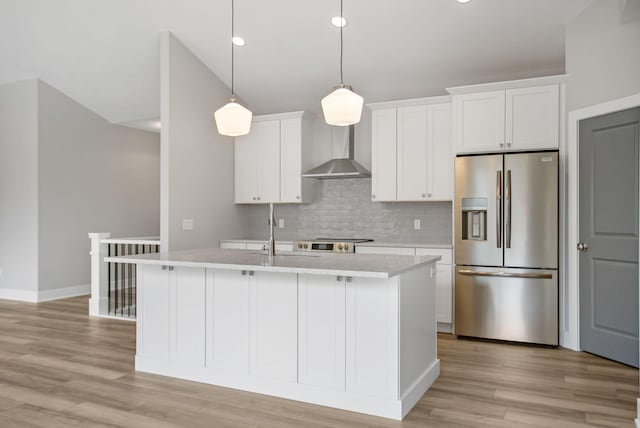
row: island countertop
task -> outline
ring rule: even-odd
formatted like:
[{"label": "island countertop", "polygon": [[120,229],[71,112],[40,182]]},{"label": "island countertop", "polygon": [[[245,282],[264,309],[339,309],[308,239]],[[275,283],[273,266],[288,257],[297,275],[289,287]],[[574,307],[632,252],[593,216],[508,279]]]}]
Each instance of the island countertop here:
[{"label": "island countertop", "polygon": [[260,251],[253,251],[213,248],[201,249],[104,258],[106,262],[157,265],[166,265],[188,267],[275,272],[346,276],[370,278],[390,278],[425,265],[431,264],[440,260],[440,256],[402,256],[388,255],[311,253],[305,252],[280,252],[275,256],[271,257]]}]

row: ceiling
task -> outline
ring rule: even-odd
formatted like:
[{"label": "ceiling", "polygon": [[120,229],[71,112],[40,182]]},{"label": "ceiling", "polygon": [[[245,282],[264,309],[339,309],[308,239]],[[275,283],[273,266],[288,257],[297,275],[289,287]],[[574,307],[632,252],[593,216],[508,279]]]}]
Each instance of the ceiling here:
[{"label": "ceiling", "polygon": [[[169,29],[224,81],[230,84],[230,0],[1,0],[0,5],[0,84],[31,78],[42,79],[113,123],[134,122],[160,117],[159,32]],[[344,0],[344,15],[350,23],[344,28],[344,79],[369,102],[445,94],[444,87],[564,73],[564,27],[593,0],[474,0],[464,5],[452,0]],[[320,100],[339,80],[339,30],[330,24],[330,18],[339,14],[339,0],[236,0],[236,34],[247,39],[246,47],[236,48],[236,91],[256,114],[299,110],[320,111]]]}]

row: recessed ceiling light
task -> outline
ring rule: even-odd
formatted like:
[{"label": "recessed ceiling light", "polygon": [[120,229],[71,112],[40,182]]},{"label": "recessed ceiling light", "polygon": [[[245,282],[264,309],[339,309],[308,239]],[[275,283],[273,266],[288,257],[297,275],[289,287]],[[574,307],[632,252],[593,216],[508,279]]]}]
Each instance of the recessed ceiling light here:
[{"label": "recessed ceiling light", "polygon": [[237,46],[244,46],[246,43],[244,39],[238,36],[233,36],[232,39],[232,43]]},{"label": "recessed ceiling light", "polygon": [[462,3],[462,4],[470,2],[472,0],[457,0],[458,3]]},{"label": "recessed ceiling light", "polygon": [[344,17],[338,16],[336,16],[331,19],[332,26],[333,25],[337,27],[343,27],[347,25],[347,21]]}]

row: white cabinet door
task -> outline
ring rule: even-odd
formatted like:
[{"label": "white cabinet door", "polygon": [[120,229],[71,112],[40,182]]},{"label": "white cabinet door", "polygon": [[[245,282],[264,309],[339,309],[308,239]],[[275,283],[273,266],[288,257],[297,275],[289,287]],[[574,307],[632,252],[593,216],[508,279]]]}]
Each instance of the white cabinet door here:
[{"label": "white cabinet door", "polygon": [[345,280],[334,276],[322,275],[309,275],[299,274],[298,279],[299,293],[298,297],[299,323],[299,352],[298,356],[299,368],[299,383],[344,391],[345,387]]},{"label": "white cabinet door", "polygon": [[250,300],[249,281],[250,276],[236,270],[218,270],[206,269],[206,306],[207,310],[206,329],[206,367],[242,373],[249,373],[249,345],[250,329],[249,322],[250,318],[249,311]]},{"label": "white cabinet door", "polygon": [[250,373],[254,375],[288,381],[296,382],[298,370],[297,361],[297,310],[298,306],[297,287],[297,275],[289,273],[276,273],[258,272],[250,279]]},{"label": "white cabinet door", "polygon": [[234,147],[234,155],[235,203],[257,203],[256,199],[260,192],[260,155],[259,136],[254,127],[249,134],[235,138]]},{"label": "white cabinet door", "polygon": [[346,391],[360,394],[394,399],[398,399],[398,302],[397,283],[395,279],[369,279],[354,278],[346,286]]},{"label": "white cabinet door", "polygon": [[146,265],[138,264],[137,269],[137,317],[139,321],[136,326],[136,355],[141,357],[167,361],[169,354],[169,292],[170,276],[168,270],[162,270],[161,266]]},{"label": "white cabinet door", "polygon": [[170,286],[169,337],[169,361],[201,367],[204,367],[205,351],[205,269],[199,268],[169,267]]},{"label": "white cabinet door", "polygon": [[397,179],[397,165],[396,140],[397,136],[396,127],[396,108],[378,110],[372,111],[372,201],[395,201],[397,197],[397,191],[396,187]]},{"label": "white cabinet door", "polygon": [[500,150],[504,149],[505,137],[505,90],[458,95],[453,97],[454,119],[454,137],[457,153],[467,153]]},{"label": "white cabinet door", "polygon": [[559,144],[559,85],[552,85],[506,90],[506,149],[512,150],[558,148]]},{"label": "white cabinet door", "polygon": [[253,124],[254,130],[259,136],[260,169],[260,191],[258,195],[258,202],[262,203],[275,202],[280,202],[280,121],[266,121]]},{"label": "white cabinet door", "polygon": [[356,253],[363,254],[374,254],[407,255],[415,255],[415,248],[409,247],[393,247],[371,246],[366,246],[356,245]]},{"label": "white cabinet door", "polygon": [[425,200],[427,196],[427,185],[428,163],[427,142],[427,105],[397,108],[397,201],[412,201]]},{"label": "white cabinet door", "polygon": [[453,298],[453,265],[437,264],[436,269],[435,294],[436,298],[436,322],[450,324],[453,322],[452,314]]},{"label": "white cabinet door", "polygon": [[287,203],[297,203],[301,202],[302,190],[302,148],[302,124],[300,119],[288,119],[281,121],[281,130],[280,151],[281,157],[280,174],[280,202]]},{"label": "white cabinet door", "polygon": [[453,200],[454,176],[454,162],[455,158],[454,154],[452,138],[452,107],[450,103],[429,105],[427,109],[428,153],[427,171],[428,175],[427,186],[427,196],[429,200]]}]

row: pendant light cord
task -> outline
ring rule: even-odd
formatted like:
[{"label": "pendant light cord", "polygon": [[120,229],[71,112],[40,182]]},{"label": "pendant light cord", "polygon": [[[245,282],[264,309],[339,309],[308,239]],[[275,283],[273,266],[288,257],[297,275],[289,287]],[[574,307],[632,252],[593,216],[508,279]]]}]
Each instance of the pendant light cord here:
[{"label": "pendant light cord", "polygon": [[233,99],[235,98],[234,87],[234,47],[233,38],[235,33],[234,28],[234,0],[231,0],[231,35],[232,33],[231,42],[232,47],[231,56],[231,98]]},{"label": "pendant light cord", "polygon": [[[343,29],[344,25],[340,25],[340,84],[344,86],[343,77]],[[343,11],[343,0],[341,0],[340,3],[340,12],[341,24],[344,22]]]}]

